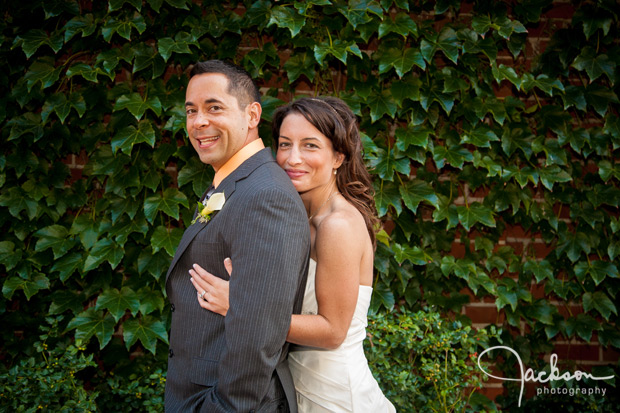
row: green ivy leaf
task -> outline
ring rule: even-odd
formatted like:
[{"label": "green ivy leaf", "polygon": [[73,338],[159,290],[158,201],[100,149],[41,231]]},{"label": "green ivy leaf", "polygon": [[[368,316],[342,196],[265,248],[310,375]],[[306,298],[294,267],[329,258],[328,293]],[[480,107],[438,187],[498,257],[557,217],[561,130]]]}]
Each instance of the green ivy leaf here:
[{"label": "green ivy leaf", "polygon": [[316,44],[314,47],[314,56],[319,65],[323,65],[323,61],[328,54],[334,56],[345,64],[347,63],[347,56],[349,52],[361,58],[362,56],[360,49],[353,41],[346,42],[339,39],[337,39],[331,42]]},{"label": "green ivy leaf", "polygon": [[140,43],[134,47],[129,51],[135,56],[133,68],[132,69],[132,73],[136,73],[142,70],[148,69],[152,69],[152,74],[151,78],[155,79],[161,76],[166,68],[164,59],[155,48],[144,43]]},{"label": "green ivy leaf", "polygon": [[521,83],[522,81],[514,69],[514,68],[501,64],[497,67],[496,63],[493,61],[491,66],[494,79],[498,84],[505,79],[514,85],[517,89],[521,88]]},{"label": "green ivy leaf", "polygon": [[394,179],[394,172],[396,171],[406,175],[408,175],[410,171],[410,162],[409,158],[399,156],[392,151],[387,151],[379,148],[376,153],[367,157],[370,165],[381,179],[391,181]]},{"label": "green ivy leaf", "polygon": [[617,64],[613,61],[605,54],[596,55],[596,51],[592,47],[587,47],[582,50],[580,55],[576,58],[572,64],[572,66],[581,71],[586,70],[591,83],[603,74],[607,75],[608,79],[613,83],[614,79],[614,72]]},{"label": "green ivy leaf", "polygon": [[39,48],[45,45],[49,46],[55,53],[59,52],[64,44],[64,40],[62,35],[60,32],[56,31],[49,35],[44,31],[39,29],[31,29],[22,36],[17,36],[14,41],[12,48],[21,47],[28,59],[30,59]]},{"label": "green ivy leaf", "polygon": [[609,105],[615,103],[615,104],[620,103],[617,96],[612,89],[602,85],[596,84],[590,84],[586,89],[585,96],[587,103],[592,106],[599,115],[603,117],[606,115]]},{"label": "green ivy leaf", "polygon": [[212,168],[208,167],[204,164],[196,157],[192,157],[188,161],[181,169],[178,174],[178,185],[181,187],[191,182],[194,193],[197,197],[201,197],[204,192],[209,186],[213,178]]},{"label": "green ivy leaf", "polygon": [[405,260],[409,260],[412,264],[417,265],[425,265],[432,262],[432,257],[427,254],[420,248],[416,246],[413,247],[405,246],[404,247],[397,243],[393,244],[394,258],[401,265]]},{"label": "green ivy leaf", "polygon": [[173,256],[176,249],[181,239],[183,234],[183,230],[179,228],[167,228],[163,226],[157,226],[155,229],[151,238],[151,245],[154,253],[160,250],[159,249],[163,248],[167,251],[169,255]]},{"label": "green ivy leaf", "polygon": [[138,128],[136,128],[132,125],[126,127],[119,131],[113,138],[111,142],[112,150],[114,154],[119,149],[128,155],[130,155],[134,145],[141,143],[147,143],[152,147],[154,147],[156,138],[155,133],[152,127],[151,122],[147,120],[139,121]]},{"label": "green ivy leaf", "polygon": [[304,15],[299,13],[298,11],[292,8],[283,6],[276,6],[271,9],[271,17],[269,21],[268,26],[275,24],[277,27],[290,29],[291,37],[297,36],[306,23],[306,19]]},{"label": "green ivy leaf", "polygon": [[385,115],[388,115],[392,118],[394,118],[396,114],[398,108],[396,103],[393,99],[389,91],[385,90],[380,93],[375,93],[370,96],[366,101],[370,109],[371,120],[373,123]]},{"label": "green ivy leaf", "polygon": [[527,33],[527,29],[520,22],[515,20],[511,20],[504,16],[501,16],[494,20],[494,29],[499,27],[498,34],[504,38],[509,39],[513,33]]},{"label": "green ivy leaf", "polygon": [[538,169],[538,172],[540,176],[540,180],[547,189],[552,190],[555,183],[562,182],[568,182],[572,181],[572,177],[567,172],[563,170],[557,165],[553,165]]},{"label": "green ivy leaf", "polygon": [[373,288],[372,302],[371,307],[376,312],[382,304],[386,309],[392,309],[394,306],[396,301],[393,292],[389,288],[389,287],[382,283],[381,283]]},{"label": "green ivy leaf", "polygon": [[553,316],[558,313],[557,307],[551,304],[545,299],[536,300],[532,305],[526,307],[526,315],[532,319],[540,322],[545,325],[553,325],[554,323]]},{"label": "green ivy leaf", "polygon": [[301,75],[305,75],[309,80],[313,80],[316,74],[315,67],[316,62],[312,54],[305,52],[301,53],[298,53],[290,57],[285,63],[283,68],[287,73],[288,78],[291,83],[298,79]]},{"label": "green ivy leaf", "polygon": [[565,110],[572,106],[573,106],[582,111],[585,111],[587,104],[585,96],[585,88],[582,86],[576,86],[570,85],[565,88],[565,93],[561,96],[563,100]]},{"label": "green ivy leaf", "polygon": [[383,11],[380,4],[373,0],[348,0],[348,6],[344,5],[336,4],[338,10],[348,21],[352,25],[354,29],[359,25],[369,22],[372,18],[366,13],[370,12],[375,14],[380,17],[383,16]]},{"label": "green ivy leaf", "polygon": [[439,169],[443,168],[445,162],[457,168],[462,169],[464,162],[473,162],[473,156],[470,151],[460,145],[452,145],[448,147],[442,146],[434,146],[433,158],[436,164]]},{"label": "green ivy leaf", "polygon": [[168,188],[161,194],[156,193],[156,194],[147,198],[144,202],[144,214],[149,223],[153,223],[153,221],[158,212],[161,211],[170,216],[178,220],[179,218],[179,204],[189,208],[187,197],[176,188]]},{"label": "green ivy leaf", "polygon": [[11,300],[14,293],[19,290],[23,290],[28,302],[32,296],[33,296],[43,289],[50,289],[50,284],[49,280],[44,274],[36,273],[30,278],[25,279],[17,276],[9,276],[5,281],[2,288],[2,293],[7,299]]},{"label": "green ivy leaf", "polygon": [[55,261],[50,271],[53,272],[58,271],[61,282],[66,282],[73,274],[83,266],[84,258],[81,253],[73,252],[75,253],[66,254],[61,258]]},{"label": "green ivy leaf", "polygon": [[384,36],[390,33],[396,33],[402,36],[406,39],[410,34],[417,38],[418,32],[417,25],[407,13],[399,12],[394,19],[390,18],[384,19],[380,24],[378,30],[378,38],[380,39]]},{"label": "green ivy leaf", "polygon": [[144,287],[137,291],[137,298],[140,303],[140,307],[139,312],[144,315],[150,314],[155,311],[163,311],[165,304],[164,299],[161,294],[157,294],[156,292],[152,290],[148,287]]},{"label": "green ivy leaf", "polygon": [[107,309],[117,322],[124,316],[127,309],[129,309],[132,315],[135,316],[139,310],[140,304],[135,292],[130,287],[123,287],[120,291],[114,288],[103,291],[99,296],[96,303],[95,310]]},{"label": "green ivy leaf", "polygon": [[426,69],[426,62],[418,50],[414,48],[396,49],[398,48],[390,48],[383,52],[379,61],[379,74],[387,72],[390,68],[394,68],[399,78],[401,78],[412,69],[414,64],[423,69]]},{"label": "green ivy leaf", "polygon": [[108,7],[108,12],[112,12],[121,9],[124,4],[128,3],[134,7],[137,11],[141,11],[142,4],[142,0],[109,0]]},{"label": "green ivy leaf", "polygon": [[192,51],[189,46],[199,46],[192,35],[186,32],[180,32],[176,34],[174,39],[169,37],[158,39],[158,49],[159,53],[166,63],[173,53],[186,54],[191,54]]},{"label": "green ivy leaf", "polygon": [[582,297],[583,308],[585,312],[590,312],[590,310],[595,309],[601,314],[606,321],[609,321],[609,318],[612,313],[617,315],[617,308],[605,293],[600,291],[593,292],[595,293],[588,292],[584,293]]},{"label": "green ivy leaf", "polygon": [[89,343],[88,342],[93,335],[97,337],[101,348],[104,348],[110,341],[114,332],[115,323],[113,318],[110,314],[106,314],[102,311],[97,311],[92,306],[71,320],[67,326],[67,330],[76,329],[75,338],[78,345]]},{"label": "green ivy leaf", "polygon": [[71,237],[67,228],[57,224],[45,227],[37,231],[34,235],[39,238],[35,247],[35,251],[44,251],[47,249],[51,248],[54,254],[54,258],[57,259],[65,255],[75,244],[75,240]]},{"label": "green ivy leaf", "polygon": [[108,262],[113,269],[116,268],[121,261],[125,253],[123,249],[115,242],[108,238],[103,238],[96,242],[90,251],[84,263],[83,273],[86,273],[96,268],[104,262]]},{"label": "green ivy leaf", "polygon": [[511,290],[504,286],[499,285],[496,290],[497,296],[495,303],[498,310],[500,310],[506,306],[506,305],[510,305],[513,312],[516,311],[518,300],[517,293]]},{"label": "green ivy leaf", "polygon": [[374,182],[375,190],[375,202],[379,217],[386,215],[390,205],[393,206],[398,214],[402,213],[401,197],[398,187],[393,182],[380,180],[380,182]]},{"label": "green ivy leaf", "polygon": [[153,354],[156,354],[156,350],[157,338],[168,344],[167,331],[163,322],[154,317],[149,316],[145,316],[140,318],[127,320],[123,324],[123,338],[128,349],[139,340],[145,348]]},{"label": "green ivy leaf", "polygon": [[9,271],[15,267],[20,261],[22,257],[22,254],[20,250],[15,250],[15,244],[10,241],[0,241],[0,263],[5,266],[6,271]]},{"label": "green ivy leaf", "polygon": [[41,118],[42,122],[45,122],[51,113],[55,112],[63,124],[69,114],[72,107],[75,108],[80,117],[86,112],[86,104],[82,96],[76,93],[72,93],[69,100],[63,93],[58,93],[49,97],[46,101],[41,112]]},{"label": "green ivy leaf", "polygon": [[163,275],[165,275],[170,265],[171,259],[172,256],[161,250],[157,253],[153,253],[151,248],[147,246],[140,254],[138,258],[138,270],[140,274],[147,272],[153,276],[157,281]]},{"label": "green ivy leaf", "polygon": [[51,65],[49,59],[39,59],[32,64],[24,76],[29,93],[35,84],[41,83],[41,89],[44,89],[53,85],[58,80],[62,67],[55,68],[52,63]]},{"label": "green ivy leaf", "polygon": [[[119,111],[127,108],[131,114],[138,120],[140,120],[148,108],[151,110],[157,115],[161,115],[162,107],[161,103],[158,97],[154,96],[146,97],[143,98],[139,93],[132,93],[128,95],[123,95],[118,98],[115,104],[114,111]],[[149,128],[150,128],[150,124],[147,123]]]},{"label": "green ivy leaf", "polygon": [[[591,250],[590,241],[586,234],[579,232],[572,233],[567,231],[560,234],[556,255],[558,258],[565,252],[570,260],[574,263],[580,258],[582,252],[589,254]],[[577,269],[575,269],[576,273]]]},{"label": "green ivy leaf", "polygon": [[524,272],[532,274],[535,277],[537,284],[546,279],[553,280],[553,269],[550,263],[545,259],[539,261],[537,260],[530,259],[526,261],[523,267]]},{"label": "green ivy leaf", "polygon": [[493,211],[489,208],[479,203],[475,202],[467,206],[458,206],[457,209],[459,221],[468,232],[475,224],[479,223],[491,227],[495,227],[496,223],[493,217]]},{"label": "green ivy leaf", "polygon": [[598,30],[602,30],[604,35],[607,35],[611,27],[613,21],[612,16],[607,13],[593,12],[592,9],[584,9],[586,10],[577,9],[573,18],[575,24],[583,23],[583,31],[587,41]]},{"label": "green ivy leaf", "polygon": [[424,148],[427,148],[429,144],[429,138],[435,131],[423,125],[419,126],[409,127],[405,129],[400,128],[395,131],[396,147],[403,152],[407,150],[411,145]]},{"label": "green ivy leaf", "polygon": [[563,85],[559,79],[552,79],[548,76],[544,74],[540,74],[535,78],[531,73],[525,73],[522,78],[521,87],[523,91],[527,92],[531,91],[535,87],[539,89],[548,95],[553,96],[554,88],[564,92],[565,90]]},{"label": "green ivy leaf", "polygon": [[67,43],[77,34],[81,32],[82,34],[82,38],[87,37],[93,34],[97,28],[97,24],[94,20],[92,13],[87,13],[87,14],[74,17],[66,23],[62,30],[64,30],[64,42]]},{"label": "green ivy leaf", "polygon": [[500,141],[499,137],[491,130],[491,128],[484,124],[478,124],[475,128],[465,133],[462,137],[462,142],[472,144],[478,147],[491,147],[489,142],[494,141]]},{"label": "green ivy leaf", "polygon": [[417,208],[421,201],[426,201],[437,209],[439,206],[439,201],[434,189],[426,182],[417,179],[415,180],[407,181],[405,184],[399,187],[400,194],[406,207],[410,209],[413,213],[417,213]]},{"label": "green ivy leaf", "polygon": [[490,17],[487,15],[477,15],[473,17],[471,24],[476,33],[483,35],[489,30],[491,29],[492,22]]},{"label": "green ivy leaf", "polygon": [[39,209],[39,204],[31,198],[19,187],[11,187],[7,191],[0,195],[0,206],[8,207],[10,215],[18,219],[21,212],[25,210],[29,220],[33,220],[38,215]]},{"label": "green ivy leaf", "polygon": [[68,310],[75,314],[79,314],[83,309],[84,294],[68,290],[61,290],[53,292],[52,296],[52,302],[49,308],[49,313],[53,315],[56,314],[61,314]]},{"label": "green ivy leaf", "polygon": [[436,51],[441,50],[454,64],[458,64],[458,55],[460,48],[459,42],[455,30],[448,26],[444,26],[438,34],[433,34],[423,39],[420,44],[420,49],[423,56],[428,63],[431,63],[434,55]]},{"label": "green ivy leaf", "polygon": [[112,36],[116,33],[127,40],[131,42],[131,32],[133,28],[141,35],[146,29],[146,24],[142,16],[136,12],[133,18],[120,21],[112,17],[108,19],[102,28],[102,36],[106,42],[110,43]]},{"label": "green ivy leaf", "polygon": [[450,198],[438,195],[438,206],[434,212],[433,210],[433,222],[440,222],[446,219],[447,221],[447,229],[453,228],[457,226],[459,222],[458,210],[456,205],[450,203]]},{"label": "green ivy leaf", "polygon": [[576,333],[580,337],[585,341],[589,342],[592,336],[592,331],[599,330],[600,324],[593,318],[589,315],[582,313],[573,318],[569,318],[566,322],[566,332],[569,337]]}]

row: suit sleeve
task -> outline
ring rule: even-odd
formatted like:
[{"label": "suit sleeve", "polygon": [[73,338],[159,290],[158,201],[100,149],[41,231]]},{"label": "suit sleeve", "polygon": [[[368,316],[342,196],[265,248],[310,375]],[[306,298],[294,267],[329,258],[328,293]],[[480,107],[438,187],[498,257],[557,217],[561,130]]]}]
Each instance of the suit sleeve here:
[{"label": "suit sleeve", "polygon": [[257,408],[267,393],[275,369],[281,355],[288,331],[297,291],[300,286],[300,279],[305,270],[309,249],[309,229],[306,216],[296,194],[286,192],[278,187],[257,192],[245,203],[243,212],[231,227],[230,247],[233,269],[230,281],[230,306],[225,319],[226,348],[220,359],[218,369],[218,383],[214,393],[204,401],[202,411],[246,411]]}]

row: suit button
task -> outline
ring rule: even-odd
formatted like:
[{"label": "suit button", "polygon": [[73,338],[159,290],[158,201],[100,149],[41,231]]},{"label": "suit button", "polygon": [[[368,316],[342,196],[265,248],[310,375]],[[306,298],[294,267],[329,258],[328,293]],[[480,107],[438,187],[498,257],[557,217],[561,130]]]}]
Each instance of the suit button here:
[{"label": "suit button", "polygon": [[175,306],[172,302],[171,304],[171,311],[174,312],[175,310]]},{"label": "suit button", "polygon": [[173,350],[171,349],[169,349],[169,356],[171,359],[174,355]]}]

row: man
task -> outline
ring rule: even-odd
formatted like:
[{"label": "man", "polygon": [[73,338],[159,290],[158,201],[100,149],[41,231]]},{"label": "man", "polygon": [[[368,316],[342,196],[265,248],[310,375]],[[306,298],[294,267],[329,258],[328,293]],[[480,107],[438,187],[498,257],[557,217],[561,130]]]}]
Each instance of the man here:
[{"label": "man", "polygon": [[[288,351],[285,341],[292,314],[300,312],[309,256],[309,229],[304,207],[288,176],[274,161],[269,149],[265,148],[257,132],[261,114],[260,93],[245,70],[221,61],[213,60],[196,64],[191,72],[186,94],[187,128],[189,139],[201,160],[215,169],[212,196],[225,198],[222,209],[209,215],[209,220],[197,220],[185,231],[167,275],[166,286],[172,312],[169,358],[165,402],[166,412],[257,412],[296,411],[295,393],[291,376],[284,362]],[[223,261],[230,256],[235,267],[230,278],[230,307],[226,318],[201,308],[197,299],[208,299],[208,291],[197,296],[188,271],[196,264],[213,274],[229,279]]]}]

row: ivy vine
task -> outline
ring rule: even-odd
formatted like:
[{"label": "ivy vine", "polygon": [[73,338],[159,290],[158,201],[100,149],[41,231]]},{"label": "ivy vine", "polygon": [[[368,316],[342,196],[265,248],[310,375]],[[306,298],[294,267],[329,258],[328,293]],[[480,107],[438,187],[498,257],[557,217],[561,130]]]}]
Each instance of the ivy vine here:
[{"label": "ivy vine", "polygon": [[[209,58],[230,59],[246,67],[264,90],[262,137],[269,143],[269,121],[275,107],[301,93],[334,94],[346,100],[360,118],[367,163],[374,177],[377,208],[384,224],[375,262],[377,273],[372,311],[379,313],[403,306],[413,311],[431,304],[469,324],[461,312],[466,303],[483,300],[494,302],[505,345],[521,349],[523,362],[532,365],[560,338],[599,343],[606,348],[620,349],[617,308],[620,205],[620,100],[620,23],[615,0],[571,1],[572,19],[559,29],[543,25],[543,16],[555,6],[551,0],[490,1],[314,0],[299,2],[257,1],[123,0],[95,1],[55,0],[34,3],[6,0],[1,7],[0,52],[2,56],[0,110],[0,204],[2,291],[0,306],[4,362],[9,365],[29,353],[36,337],[29,334],[48,318],[57,318],[65,337],[84,345],[112,372],[115,363],[139,352],[165,362],[169,317],[164,292],[165,273],[185,226],[190,223],[193,202],[209,184],[213,172],[198,161],[185,137],[183,104],[188,65]],[[550,39],[540,54],[531,48],[530,31],[541,29]],[[516,230],[529,242],[516,244],[507,237]]]}]

